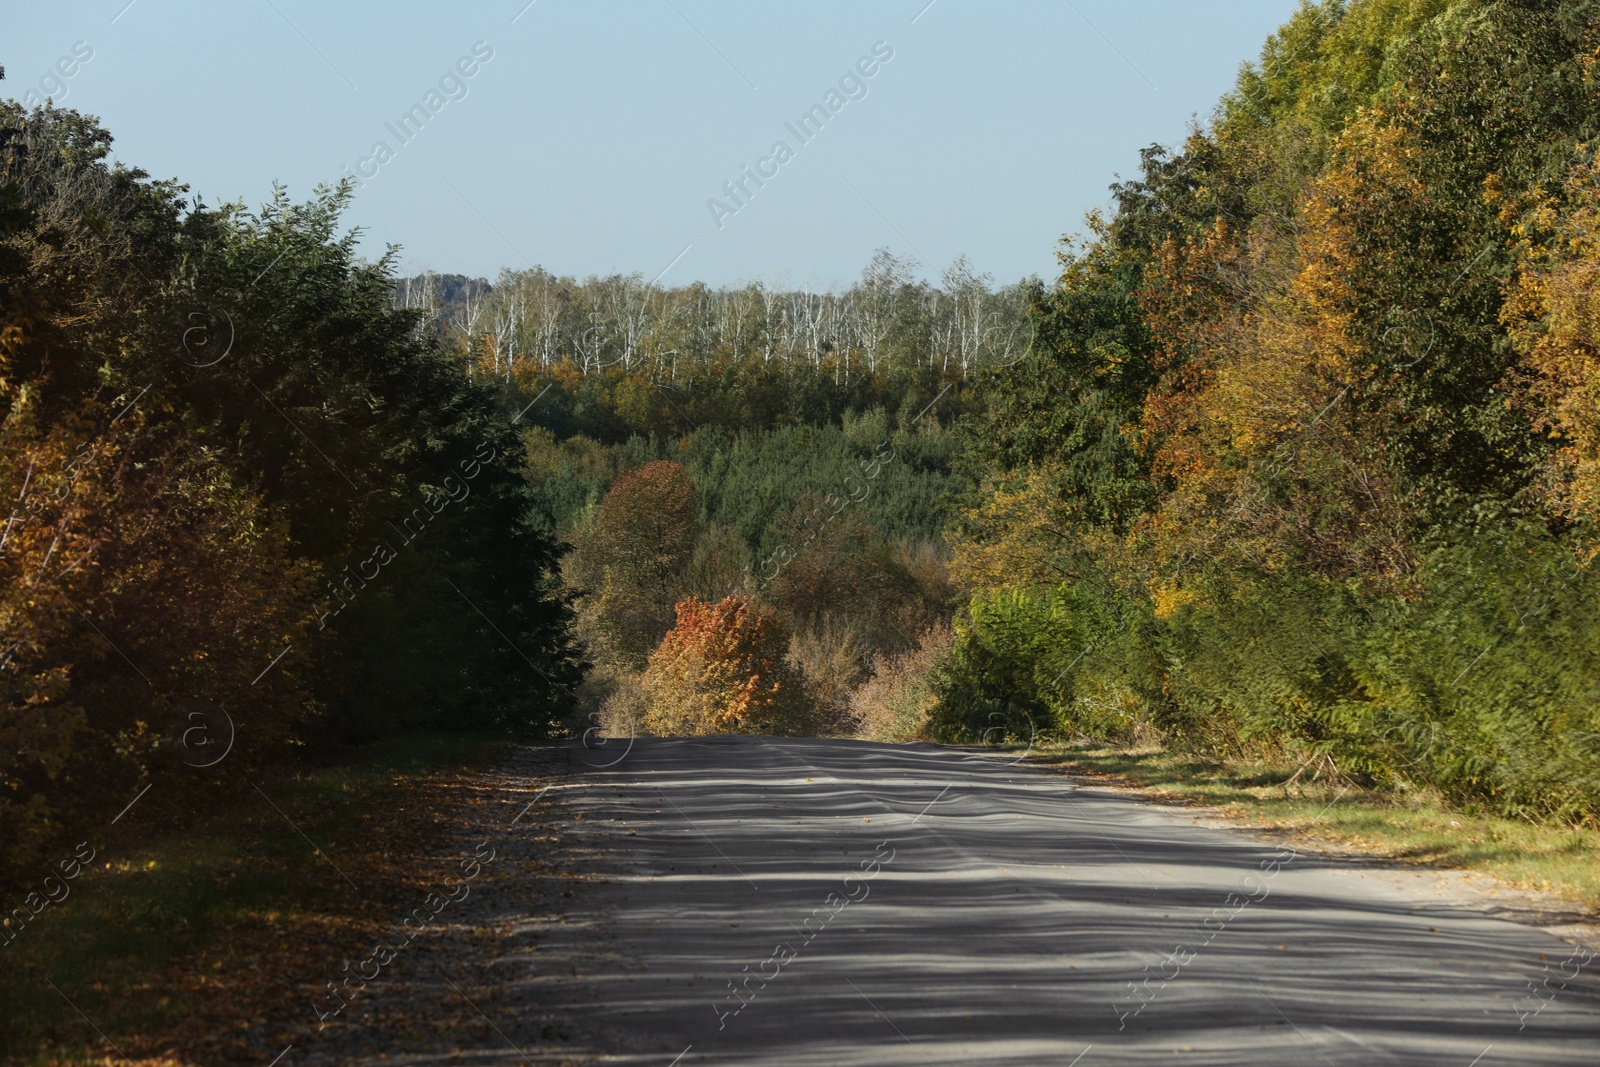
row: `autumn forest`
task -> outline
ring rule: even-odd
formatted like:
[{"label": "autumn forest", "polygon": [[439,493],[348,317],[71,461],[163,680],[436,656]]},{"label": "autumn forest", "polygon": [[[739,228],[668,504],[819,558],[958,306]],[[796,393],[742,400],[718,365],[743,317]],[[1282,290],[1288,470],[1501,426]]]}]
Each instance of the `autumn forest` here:
[{"label": "autumn forest", "polygon": [[1103,214],[1040,221],[1041,243],[1063,231],[1057,277],[997,281],[965,261],[928,265],[882,250],[841,290],[665,285],[638,275],[578,279],[531,267],[489,278],[399,273],[397,256],[363,258],[344,220],[352,183],[261,204],[214,203],[110,158],[111,133],[79,111],[0,102],[0,882],[19,879],[158,782],[149,802],[170,813],[340,748],[427,729],[540,739],[755,732],[1025,746],[1045,741],[1164,747],[1546,823],[1591,824],[1600,814],[1600,328],[1600,15],[1588,0],[1320,0],[1302,5],[1182,144],[1148,147]]}]

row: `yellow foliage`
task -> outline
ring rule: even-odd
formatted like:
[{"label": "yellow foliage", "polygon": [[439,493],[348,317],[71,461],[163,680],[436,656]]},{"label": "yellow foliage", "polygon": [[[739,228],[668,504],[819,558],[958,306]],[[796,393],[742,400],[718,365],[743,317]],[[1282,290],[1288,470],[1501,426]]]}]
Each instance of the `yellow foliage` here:
[{"label": "yellow foliage", "polygon": [[1524,213],[1520,228],[1526,252],[1502,316],[1520,350],[1525,353],[1530,376],[1523,397],[1535,410],[1536,426],[1561,443],[1549,467],[1545,491],[1553,507],[1575,520],[1591,521],[1600,516],[1600,195],[1595,190],[1600,171],[1592,160],[1574,165],[1566,185],[1566,210],[1561,211],[1545,197]]},{"label": "yellow foliage", "polygon": [[1195,563],[1219,561],[1270,572],[1298,564],[1327,575],[1386,581],[1406,571],[1409,557],[1400,532],[1403,514],[1381,456],[1381,416],[1357,411],[1348,398],[1371,379],[1377,357],[1358,329],[1361,310],[1356,283],[1378,253],[1363,244],[1358,221],[1374,202],[1407,200],[1426,193],[1413,171],[1412,135],[1376,110],[1360,114],[1337,139],[1335,164],[1307,187],[1293,242],[1267,229],[1250,235],[1231,251],[1212,238],[1187,250],[1187,259],[1166,254],[1156,260],[1162,277],[1213,276],[1237,262],[1248,265],[1252,284],[1247,293],[1219,301],[1207,320],[1157,316],[1153,321],[1170,347],[1172,331],[1202,338],[1207,349],[1188,369],[1180,391],[1147,408],[1143,437],[1160,442],[1152,468],[1173,483],[1156,511],[1137,526],[1159,576],[1149,586],[1163,612],[1174,611],[1193,596],[1181,592],[1176,574]]},{"label": "yellow foliage", "polygon": [[1084,537],[1092,535],[1088,527],[1074,524],[1071,506],[1063,500],[1056,486],[1057,468],[1046,467],[991,477],[986,484],[982,503],[962,511],[959,523],[946,533],[953,552],[949,572],[957,586],[969,590],[1021,587],[1051,586],[1074,577],[1069,560],[1082,555]]}]

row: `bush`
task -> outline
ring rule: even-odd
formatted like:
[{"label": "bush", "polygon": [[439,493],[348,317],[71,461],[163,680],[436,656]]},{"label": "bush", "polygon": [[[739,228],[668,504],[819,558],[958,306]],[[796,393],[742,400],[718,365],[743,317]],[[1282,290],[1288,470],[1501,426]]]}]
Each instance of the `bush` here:
[{"label": "bush", "polygon": [[928,729],[930,712],[936,701],[935,672],[949,657],[955,634],[948,624],[939,623],[923,633],[913,650],[895,656],[874,658],[871,677],[849,697],[848,707],[857,735],[870,740],[894,742],[924,738]]},{"label": "bush", "polygon": [[788,636],[776,614],[747,596],[734,595],[712,604],[691,596],[676,606],[677,623],[650,657],[649,665],[639,682],[651,701],[644,722],[648,730],[662,734],[771,733],[811,733],[810,707],[800,679],[785,660]]}]

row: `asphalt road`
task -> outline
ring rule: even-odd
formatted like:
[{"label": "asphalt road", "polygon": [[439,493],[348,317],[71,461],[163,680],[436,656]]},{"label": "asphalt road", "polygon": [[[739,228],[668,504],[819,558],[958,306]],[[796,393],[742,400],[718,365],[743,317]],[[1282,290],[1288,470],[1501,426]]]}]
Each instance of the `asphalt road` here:
[{"label": "asphalt road", "polygon": [[579,960],[567,985],[538,984],[542,1006],[600,1036],[601,1062],[622,1064],[1033,1065],[1183,1064],[1484,1067],[1600,1063],[1600,959],[1545,932],[1424,891],[1418,878],[1276,846],[1257,835],[1196,825],[1188,815],[982,752],[824,740],[727,737],[619,742],[585,753],[559,795],[604,884],[589,885],[559,928],[510,934],[499,967],[514,1001],[521,952],[531,975],[535,959]]}]

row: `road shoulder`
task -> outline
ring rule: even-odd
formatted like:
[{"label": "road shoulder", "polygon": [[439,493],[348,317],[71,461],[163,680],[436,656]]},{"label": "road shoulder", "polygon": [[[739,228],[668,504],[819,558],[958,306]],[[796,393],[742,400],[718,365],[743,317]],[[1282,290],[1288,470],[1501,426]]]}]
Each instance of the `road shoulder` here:
[{"label": "road shoulder", "polygon": [[[1569,942],[1600,949],[1600,906],[1588,880],[1565,880],[1543,860],[1564,851],[1600,858],[1600,844],[1593,830],[1566,831],[1522,825],[1516,841],[1492,842],[1489,836],[1504,833],[1509,821],[1445,810],[1435,805],[1404,806],[1381,794],[1365,793],[1336,784],[1308,783],[1303,789],[1235,786],[1202,761],[1153,760],[1140,764],[1137,753],[1113,761],[1070,749],[1033,750],[1020,757],[1029,765],[1073,779],[1081,789],[1130,797],[1199,826],[1235,831],[1273,846],[1287,845],[1355,876],[1377,879],[1427,899],[1435,906],[1464,908],[1546,931]],[[1533,842],[1534,850],[1517,856],[1519,842]],[[1562,841],[1565,834],[1575,834],[1577,847]],[[1454,833],[1461,839],[1454,843],[1437,841]]]}]

